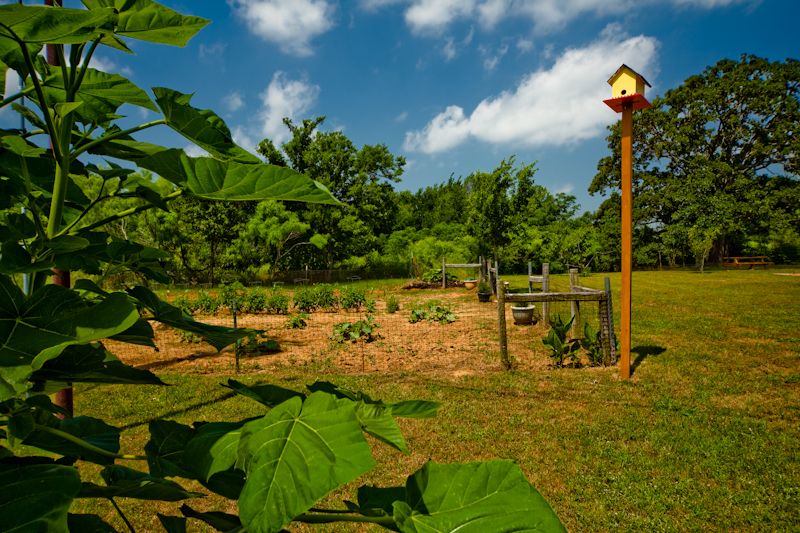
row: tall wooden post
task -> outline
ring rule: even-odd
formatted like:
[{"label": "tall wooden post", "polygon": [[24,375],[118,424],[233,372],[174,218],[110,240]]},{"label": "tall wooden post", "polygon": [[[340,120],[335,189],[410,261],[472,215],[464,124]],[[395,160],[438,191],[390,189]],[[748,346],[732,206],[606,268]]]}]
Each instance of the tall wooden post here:
[{"label": "tall wooden post", "polygon": [[604,101],[613,111],[622,114],[621,127],[621,286],[620,298],[621,324],[620,355],[619,362],[621,379],[630,378],[631,320],[632,265],[632,206],[633,202],[632,189],[632,133],[633,111],[646,108],[651,105],[645,97],[645,87],[650,85],[642,76],[623,64],[611,77],[608,81],[612,88],[612,98]]},{"label": "tall wooden post", "polygon": [[446,260],[444,256],[442,259],[442,289],[446,289]]},{"label": "tall wooden post", "polygon": [[505,307],[505,289],[498,272],[496,276],[496,287],[498,315],[498,321],[500,348],[500,352],[501,362],[505,370],[511,370],[511,364],[508,353],[508,346]]},{"label": "tall wooden post", "polygon": [[620,377],[627,380],[630,376],[631,325],[632,263],[632,126],[633,103],[625,103],[622,109],[621,136],[621,278],[620,318],[621,322],[620,357]]},{"label": "tall wooden post", "polygon": [[[571,303],[571,315],[572,319],[571,334],[571,339],[579,339],[583,337],[583,333],[581,321],[580,306],[580,301],[574,299]],[[578,269],[572,268],[569,271],[569,282],[570,292],[575,292],[576,288],[578,285]]]},{"label": "tall wooden post", "polygon": [[[542,263],[542,275],[543,279],[542,284],[542,292],[546,293],[550,291],[549,278],[549,263]],[[549,326],[550,322],[549,306],[549,302],[542,302],[542,314],[543,320],[546,326]]]}]

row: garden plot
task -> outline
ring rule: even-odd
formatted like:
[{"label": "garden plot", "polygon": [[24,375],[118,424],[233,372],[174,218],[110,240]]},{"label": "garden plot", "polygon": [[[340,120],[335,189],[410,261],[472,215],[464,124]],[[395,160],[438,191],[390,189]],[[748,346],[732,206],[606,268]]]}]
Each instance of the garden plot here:
[{"label": "garden plot", "polygon": [[[401,295],[399,312],[388,314],[385,300],[377,300],[374,321],[378,326],[374,333],[376,340],[338,343],[330,339],[335,325],[344,322],[353,322],[366,318],[366,312],[312,312],[306,320],[307,327],[303,329],[287,329],[288,315],[248,314],[238,316],[238,327],[265,330],[268,336],[278,342],[281,350],[274,353],[243,355],[241,359],[241,372],[246,373],[268,372],[276,366],[315,366],[337,372],[356,373],[389,372],[416,372],[459,376],[502,370],[499,358],[496,305],[478,303],[472,293],[450,291],[409,291]],[[219,353],[206,343],[189,341],[176,331],[159,324],[155,326],[158,350],[110,342],[108,347],[126,363],[156,371],[165,370],[192,373],[231,373],[234,368],[234,349],[229,348]],[[547,331],[540,325],[509,328],[510,352],[515,359],[515,367],[534,370],[547,368],[551,363],[540,340]],[[439,303],[455,312],[456,321],[445,324],[426,320],[410,323],[412,309],[426,307],[432,303]],[[197,320],[231,327],[232,317],[228,314],[213,316],[198,315]]]}]

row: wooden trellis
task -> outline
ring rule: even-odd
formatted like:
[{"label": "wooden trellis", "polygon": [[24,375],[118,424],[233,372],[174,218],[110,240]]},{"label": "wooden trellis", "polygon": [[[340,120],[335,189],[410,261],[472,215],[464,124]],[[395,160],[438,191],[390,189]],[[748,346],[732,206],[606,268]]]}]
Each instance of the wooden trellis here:
[{"label": "wooden trellis", "polygon": [[[604,278],[604,289],[599,290],[578,285],[578,269],[570,269],[570,292],[511,293],[507,294],[501,278],[497,276],[495,285],[498,307],[498,319],[501,359],[505,368],[510,369],[511,365],[508,353],[505,303],[534,303],[571,302],[572,328],[572,338],[581,338],[583,334],[581,316],[581,302],[598,302],[598,314],[600,326],[600,338],[603,350],[604,358],[612,364],[616,363],[617,358],[614,334],[611,291],[609,278]],[[529,291],[533,281],[529,275]],[[498,267],[495,263],[495,273]]]}]

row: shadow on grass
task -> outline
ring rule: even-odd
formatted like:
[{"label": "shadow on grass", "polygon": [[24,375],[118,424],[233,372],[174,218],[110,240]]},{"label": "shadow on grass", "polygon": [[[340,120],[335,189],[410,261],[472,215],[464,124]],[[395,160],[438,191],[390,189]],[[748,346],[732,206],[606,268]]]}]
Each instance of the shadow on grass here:
[{"label": "shadow on grass", "polygon": [[657,356],[665,352],[667,349],[660,346],[644,345],[646,346],[638,346],[631,349],[631,352],[637,354],[631,366],[631,374],[633,374],[642,362],[649,356]]},{"label": "shadow on grass", "polygon": [[161,419],[171,418],[188,413],[190,411],[203,407],[224,401],[237,396],[237,392],[229,392],[217,397],[200,402],[188,405],[145,419],[146,420],[135,421],[120,427],[121,430],[128,430],[137,427],[147,425],[154,419],[163,418]]}]

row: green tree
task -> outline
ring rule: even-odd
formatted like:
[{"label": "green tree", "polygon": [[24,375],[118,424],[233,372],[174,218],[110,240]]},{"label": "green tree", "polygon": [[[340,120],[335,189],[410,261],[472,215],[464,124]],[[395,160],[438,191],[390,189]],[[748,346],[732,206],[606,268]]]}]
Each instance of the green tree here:
[{"label": "green tree", "polygon": [[283,120],[293,137],[283,144],[280,150],[267,138],[258,145],[258,151],[271,163],[290,167],[324,184],[342,204],[337,208],[318,209],[314,206],[297,206],[302,221],[311,225],[311,229],[326,239],[321,253],[310,258],[316,265],[331,269],[350,256],[362,256],[377,248],[394,228],[397,211],[393,183],[398,182],[405,166],[405,158],[393,156],[385,145],[367,145],[357,148],[349,138],[340,131],[322,131],[318,129],[326,118],[305,119],[299,125],[287,118]]},{"label": "green tree", "polygon": [[[722,60],[654,101],[652,108],[636,114],[634,126],[634,171],[635,223],[651,226],[665,245],[683,243],[701,267],[708,256],[713,260],[742,249],[748,236],[762,234],[777,222],[786,225],[787,214],[780,204],[786,189],[797,188],[799,141],[795,128],[800,121],[800,62],[792,59],[777,63],[753,56],[744,56],[738,61]],[[595,193],[619,186],[619,127],[613,125],[608,140],[612,155],[601,160],[589,191]]]}]

